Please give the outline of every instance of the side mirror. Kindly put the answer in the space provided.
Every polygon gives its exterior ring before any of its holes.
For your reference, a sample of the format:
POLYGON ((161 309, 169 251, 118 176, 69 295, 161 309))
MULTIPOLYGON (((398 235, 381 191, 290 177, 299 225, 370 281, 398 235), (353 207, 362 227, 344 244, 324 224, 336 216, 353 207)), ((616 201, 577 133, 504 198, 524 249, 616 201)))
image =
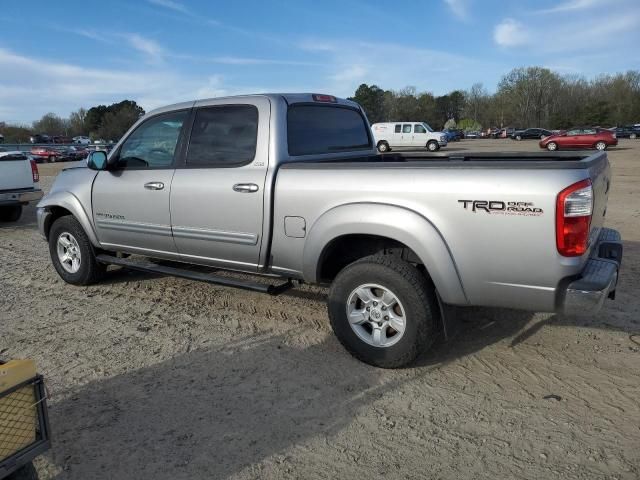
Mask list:
POLYGON ((107 156, 106 152, 102 151, 94 151, 90 153, 90 154, 87 160, 87 165, 89 169, 101 171, 102 170, 106 170, 107 166, 107 156))

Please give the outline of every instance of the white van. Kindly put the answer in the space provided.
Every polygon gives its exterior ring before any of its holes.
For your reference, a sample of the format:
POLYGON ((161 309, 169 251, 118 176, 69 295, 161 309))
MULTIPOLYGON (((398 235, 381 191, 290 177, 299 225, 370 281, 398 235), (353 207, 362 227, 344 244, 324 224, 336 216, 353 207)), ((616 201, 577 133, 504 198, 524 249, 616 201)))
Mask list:
POLYGON ((426 148, 430 151, 434 152, 447 145, 446 135, 441 132, 435 132, 426 122, 395 122, 391 123, 376 123, 371 126, 372 131, 377 147, 380 152, 386 152, 393 148, 426 148))

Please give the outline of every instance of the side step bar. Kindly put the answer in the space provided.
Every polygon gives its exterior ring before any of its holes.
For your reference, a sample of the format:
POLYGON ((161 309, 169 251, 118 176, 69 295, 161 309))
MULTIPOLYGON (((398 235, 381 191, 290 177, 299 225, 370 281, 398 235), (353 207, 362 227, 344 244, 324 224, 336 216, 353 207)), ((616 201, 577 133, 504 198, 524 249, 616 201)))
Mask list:
POLYGON ((290 279, 284 283, 273 285, 219 276, 208 273, 196 272, 186 269, 160 265, 151 262, 137 261, 131 260, 127 258, 120 258, 104 254, 100 254, 95 257, 99 263, 117 265, 128 269, 158 274, 178 277, 215 284, 275 295, 285 292, 294 286, 290 279))

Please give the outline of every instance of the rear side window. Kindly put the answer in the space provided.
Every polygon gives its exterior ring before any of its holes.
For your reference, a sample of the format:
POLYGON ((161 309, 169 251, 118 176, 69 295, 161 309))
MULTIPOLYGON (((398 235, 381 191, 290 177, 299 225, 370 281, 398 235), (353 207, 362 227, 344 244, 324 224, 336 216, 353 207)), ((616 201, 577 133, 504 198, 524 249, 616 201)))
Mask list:
POLYGON ((192 130, 186 160, 186 164, 190 166, 238 166, 247 164, 254 160, 256 150, 258 123, 258 109, 252 105, 224 105, 197 109, 192 130))
POLYGON ((396 125, 395 126, 395 133, 401 133, 401 128, 403 127, 399 124, 398 124, 396 125))
POLYGON ((293 156, 302 155, 335 153, 341 151, 362 150, 371 148, 369 127, 360 112, 349 108, 320 105, 292 105, 288 111, 288 146, 289 154, 293 156))
POLYGON ((411 133, 412 131, 412 126, 409 124, 404 124, 403 127, 403 133, 411 133))

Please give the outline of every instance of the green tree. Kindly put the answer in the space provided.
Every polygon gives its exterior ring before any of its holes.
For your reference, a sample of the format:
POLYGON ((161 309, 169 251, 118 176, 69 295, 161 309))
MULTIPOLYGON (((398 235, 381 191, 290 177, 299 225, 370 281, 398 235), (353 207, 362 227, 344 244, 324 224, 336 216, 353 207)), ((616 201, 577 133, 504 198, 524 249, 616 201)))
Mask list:
POLYGON ((33 122, 33 128, 34 132, 52 135, 56 135, 67 134, 68 130, 68 125, 66 121, 58 116, 54 113, 47 113, 39 120, 33 122))
POLYGON ((368 86, 367 84, 361 84, 356 91, 354 96, 349 99, 360 104, 364 109, 368 119, 371 124, 380 122, 386 119, 384 108, 384 91, 375 85, 368 86))

